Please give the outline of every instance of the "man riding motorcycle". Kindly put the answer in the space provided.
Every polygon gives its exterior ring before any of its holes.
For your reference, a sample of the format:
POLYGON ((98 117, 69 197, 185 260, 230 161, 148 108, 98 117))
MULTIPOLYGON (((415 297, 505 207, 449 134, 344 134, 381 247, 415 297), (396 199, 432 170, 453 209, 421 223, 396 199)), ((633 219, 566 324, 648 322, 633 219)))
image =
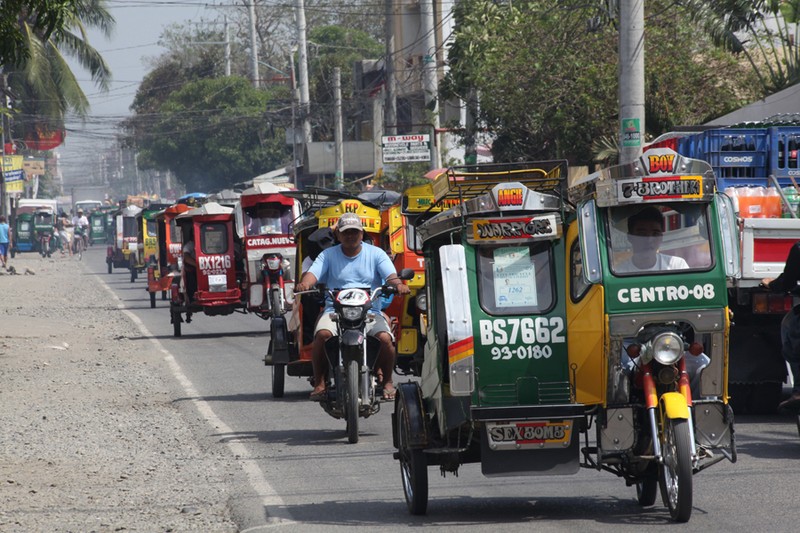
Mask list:
MULTIPOLYGON (((408 294, 410 290, 399 277, 391 260, 381 248, 363 242, 363 227, 360 219, 356 213, 344 213, 339 220, 335 233, 341 243, 321 252, 295 288, 295 293, 311 289, 318 281, 336 289, 369 287, 374 290, 384 284, 394 286, 399 294, 408 294)), ((310 399, 315 402, 325 396, 326 387, 327 361, 325 355, 325 342, 335 334, 336 326, 329 316, 333 311, 333 303, 327 300, 326 307, 317 321, 312 348, 312 359, 314 386, 310 399)), ((395 394, 392 378, 395 358, 395 352, 389 327, 377 306, 374 310, 374 319, 367 327, 366 334, 375 337, 381 344, 377 365, 382 379, 383 399, 393 399, 395 394)))

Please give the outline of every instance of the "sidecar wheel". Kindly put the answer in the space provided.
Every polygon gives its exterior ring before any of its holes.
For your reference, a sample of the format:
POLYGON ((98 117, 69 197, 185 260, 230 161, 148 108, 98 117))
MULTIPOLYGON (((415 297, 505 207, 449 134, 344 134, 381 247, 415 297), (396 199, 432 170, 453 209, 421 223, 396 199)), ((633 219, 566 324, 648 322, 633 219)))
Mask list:
POLYGON ((637 500, 640 506, 647 507, 654 505, 658 492, 658 479, 646 479, 636 484, 637 500))
POLYGON ((423 449, 410 448, 410 408, 404 394, 404 386, 398 390, 395 408, 395 419, 396 427, 395 434, 397 439, 398 455, 401 471, 401 478, 408 509, 412 515, 423 515, 427 512, 428 496, 428 480, 427 461, 423 449))
POLYGON ((107 270, 108 274, 112 274, 113 268, 112 263, 111 261, 107 261, 107 270))
POLYGON ((662 498, 670 513, 671 518, 677 522, 688 522, 691 516, 692 510, 693 486, 691 456, 691 443, 688 420, 682 419, 666 419, 664 425, 663 455, 664 461, 659 477, 662 498))
POLYGON ((345 371, 346 371, 344 393, 344 403, 346 419, 347 424, 346 429, 349 443, 357 443, 359 439, 358 429, 359 421, 359 368, 358 364, 354 359, 347 363, 345 371))
POLYGON ((171 311, 171 314, 173 326, 173 333, 174 337, 181 337, 181 314, 177 312, 171 311))
POLYGON ((155 308, 156 306, 156 297, 155 292, 151 292, 149 293, 150 297, 150 306, 151 308, 155 308))

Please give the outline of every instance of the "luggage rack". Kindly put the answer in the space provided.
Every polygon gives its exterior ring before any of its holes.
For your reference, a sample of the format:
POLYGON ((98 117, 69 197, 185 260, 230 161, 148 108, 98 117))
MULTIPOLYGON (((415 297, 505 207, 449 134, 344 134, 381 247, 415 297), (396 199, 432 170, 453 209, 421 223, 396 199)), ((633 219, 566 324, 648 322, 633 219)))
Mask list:
POLYGON ((457 199, 462 202, 479 196, 488 192, 498 184, 512 182, 519 182, 527 188, 536 192, 554 194, 566 199, 567 161, 563 160, 490 164, 451 167, 437 176, 431 183, 434 203, 447 199, 457 199))

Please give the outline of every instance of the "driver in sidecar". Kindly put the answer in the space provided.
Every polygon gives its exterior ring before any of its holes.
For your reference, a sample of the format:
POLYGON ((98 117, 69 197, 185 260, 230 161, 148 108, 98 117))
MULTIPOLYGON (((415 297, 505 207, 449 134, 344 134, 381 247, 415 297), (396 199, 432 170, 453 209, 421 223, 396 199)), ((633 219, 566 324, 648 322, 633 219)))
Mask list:
MULTIPOLYGON (((363 242, 363 227, 359 216, 354 213, 344 213, 339 220, 335 234, 340 243, 321 252, 295 288, 295 293, 311 289, 319 282, 336 289, 370 287, 373 291, 384 284, 396 287, 398 294, 407 294, 411 291, 398 276, 392 261, 381 248, 363 242)), ((313 401, 318 401, 325 396, 327 365, 324 349, 325 342, 335 334, 336 326, 329 316, 333 311, 333 302, 327 301, 326 306, 317 321, 312 346, 312 360, 314 389, 309 397, 313 401)), ((396 353, 389 327, 376 302, 374 310, 374 321, 368 324, 366 334, 375 337, 381 344, 377 365, 382 379, 383 399, 394 399, 395 391, 392 379, 396 353)))

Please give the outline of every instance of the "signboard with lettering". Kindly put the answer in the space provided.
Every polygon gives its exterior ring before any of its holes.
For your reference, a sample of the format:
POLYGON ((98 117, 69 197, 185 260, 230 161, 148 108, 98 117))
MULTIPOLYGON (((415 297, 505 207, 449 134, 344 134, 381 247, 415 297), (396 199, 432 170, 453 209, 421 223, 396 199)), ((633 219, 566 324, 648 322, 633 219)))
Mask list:
POLYGON ((382 145, 383 163, 420 162, 431 161, 430 144, 430 135, 426 134, 411 134, 409 135, 391 135, 382 137, 382 145))

